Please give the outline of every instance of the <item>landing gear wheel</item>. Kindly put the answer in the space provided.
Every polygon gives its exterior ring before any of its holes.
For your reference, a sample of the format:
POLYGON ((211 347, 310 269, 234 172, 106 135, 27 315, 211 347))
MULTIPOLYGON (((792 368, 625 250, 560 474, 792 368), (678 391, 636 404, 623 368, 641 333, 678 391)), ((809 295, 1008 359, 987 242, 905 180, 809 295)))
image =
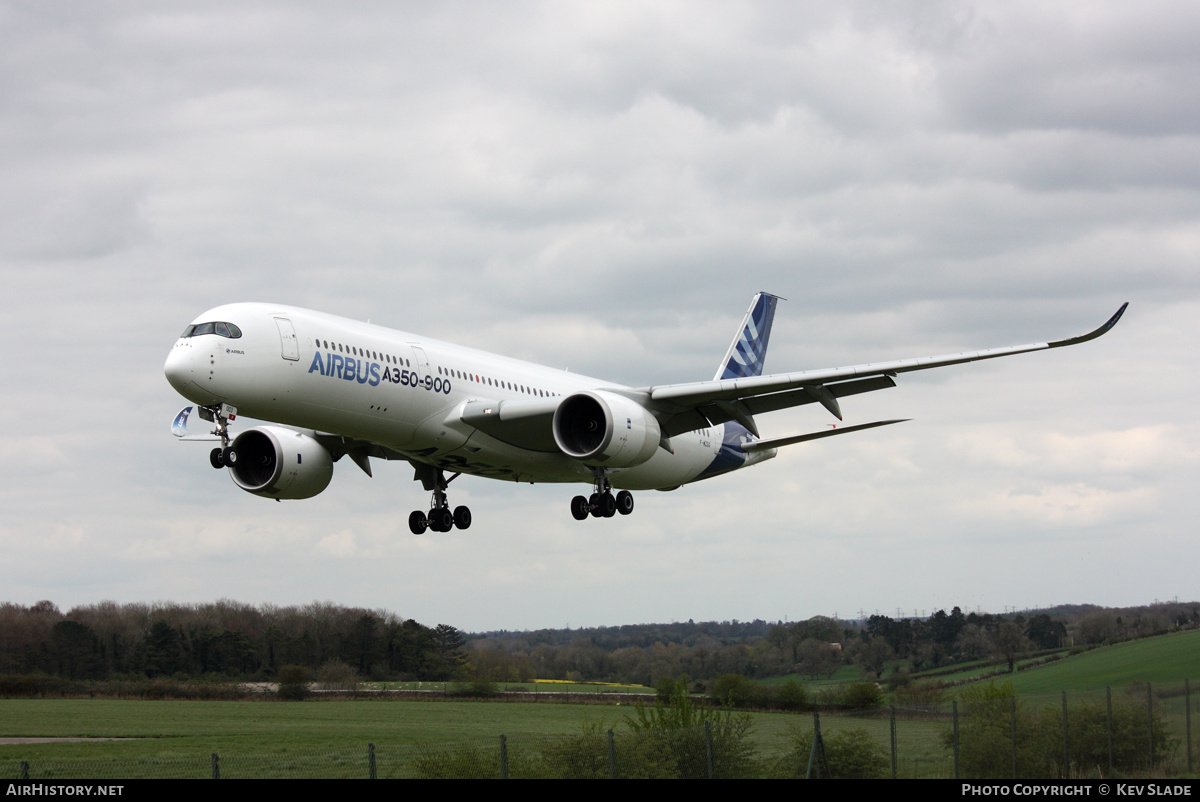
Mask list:
POLYGON ((222 455, 222 448, 214 448, 210 453, 210 462, 213 468, 218 469, 225 467, 222 455))
POLYGON ((602 499, 604 494, 598 493, 594 493, 589 497, 588 502, 590 513, 593 517, 598 518, 604 517, 603 504, 602 499))
POLYGON ((411 513, 409 519, 409 526, 412 533, 416 535, 420 535, 424 533, 428 527, 428 521, 426 515, 419 510, 411 513))
POLYGON ((438 532, 449 532, 453 527, 454 523, 453 516, 448 508, 443 507, 431 511, 430 516, 430 528, 438 532))
POLYGON ((453 523, 455 527, 461 530, 465 530, 470 527, 472 520, 471 512, 467 506, 459 506, 454 510, 453 517, 453 523))
POLYGON ((588 517, 589 511, 588 501, 585 497, 580 495, 573 498, 571 502, 571 513, 575 520, 584 520, 588 517))
POLYGON ((225 465, 232 467, 236 466, 238 457, 236 450, 232 447, 227 447, 222 450, 222 460, 225 465))
POLYGON ((614 497, 611 493, 607 492, 601 495, 600 503, 603 518, 611 518, 617 513, 617 503, 614 497))
POLYGON ((634 499, 631 493, 623 490, 617 493, 616 498, 616 505, 617 511, 622 515, 628 515, 633 511, 634 505, 634 499))

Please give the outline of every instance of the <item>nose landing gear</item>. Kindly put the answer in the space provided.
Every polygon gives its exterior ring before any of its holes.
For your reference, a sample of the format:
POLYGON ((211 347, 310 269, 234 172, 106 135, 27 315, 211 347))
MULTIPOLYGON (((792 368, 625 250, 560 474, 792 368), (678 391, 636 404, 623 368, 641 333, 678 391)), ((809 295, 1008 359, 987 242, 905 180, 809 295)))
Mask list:
POLYGON ((228 423, 236 418, 236 408, 226 404, 222 404, 214 406, 198 406, 198 413, 201 418, 216 424, 211 434, 217 435, 220 439, 222 447, 213 449, 210 453, 210 464, 216 469, 235 466, 237 458, 236 452, 230 445, 230 438, 228 430, 228 423))

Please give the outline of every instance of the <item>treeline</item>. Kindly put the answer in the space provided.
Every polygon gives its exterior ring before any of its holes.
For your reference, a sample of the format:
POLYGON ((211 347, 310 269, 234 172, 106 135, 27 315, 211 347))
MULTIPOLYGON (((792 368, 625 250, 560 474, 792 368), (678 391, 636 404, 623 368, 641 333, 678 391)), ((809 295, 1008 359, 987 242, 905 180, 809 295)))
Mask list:
POLYGON ((0 603, 0 675, 47 674, 73 680, 216 676, 252 680, 274 680, 282 666, 303 666, 316 676, 331 665, 344 666, 363 679, 469 680, 516 682, 534 679, 599 680, 654 686, 662 677, 686 677, 707 683, 726 674, 758 679, 797 674, 814 680, 829 677, 848 664, 860 666, 865 678, 881 679, 903 666, 906 671, 931 671, 966 661, 990 660, 1011 671, 1016 660, 1043 652, 1150 635, 1195 625, 1200 618, 1200 603, 1170 604, 1112 610, 1088 606, 1006 615, 940 610, 925 618, 893 618, 877 615, 853 623, 820 616, 794 623, 755 621, 694 622, 526 632, 496 632, 468 637, 445 623, 432 628, 388 612, 321 603, 290 607, 256 606, 223 600, 208 604, 118 604, 110 602, 75 607, 63 613, 49 600, 29 606, 0 603))
POLYGON ((879 680, 888 669, 903 665, 914 671, 930 671, 968 661, 993 660, 1002 669, 1012 670, 1017 660, 1041 652, 1141 637, 1195 625, 1200 618, 1200 603, 1118 609, 1080 606, 1006 615, 940 610, 925 618, 893 618, 876 614, 863 621, 850 622, 819 616, 793 623, 754 621, 696 622, 525 632, 491 632, 468 641, 469 659, 476 673, 496 682, 532 679, 590 679, 654 685, 660 678, 685 676, 707 682, 728 673, 757 679, 795 674, 812 679, 828 678, 849 663, 861 667, 865 675, 879 680))
POLYGON ((281 666, 305 666, 315 674, 329 664, 344 664, 364 678, 387 679, 448 680, 460 673, 464 664, 463 634, 449 624, 431 628, 386 612, 321 603, 290 607, 256 606, 225 600, 207 604, 119 604, 108 602, 72 608, 65 615, 49 600, 29 606, 0 603, 0 675, 48 674, 74 680, 93 679, 219 676, 242 679, 274 679, 281 666))

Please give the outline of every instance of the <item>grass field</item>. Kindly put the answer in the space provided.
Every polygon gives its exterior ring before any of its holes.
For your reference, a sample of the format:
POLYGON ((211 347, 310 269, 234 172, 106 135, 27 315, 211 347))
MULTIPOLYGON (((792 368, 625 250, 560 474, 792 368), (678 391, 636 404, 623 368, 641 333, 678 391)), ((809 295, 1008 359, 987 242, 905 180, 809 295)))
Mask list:
MULTIPOLYGON (((0 766, 25 760, 35 767, 48 764, 73 766, 72 761, 111 761, 116 776, 127 776, 139 766, 185 764, 190 772, 204 771, 211 753, 219 753, 226 776, 250 760, 287 774, 310 755, 321 755, 324 774, 346 770, 351 777, 362 773, 368 741, 396 765, 408 767, 421 744, 498 744, 501 733, 514 745, 558 735, 579 735, 586 725, 623 731, 629 706, 517 702, 388 700, 283 702, 249 702, 70 700, 43 700, 0 700, 0 736, 85 737, 128 738, 121 741, 0 745, 0 766)), ((948 755, 939 738, 946 724, 927 721, 902 721, 898 727, 901 772, 944 777, 948 769, 948 755)), ((791 731, 813 727, 809 714, 754 713, 751 739, 766 761, 785 751, 791 731)), ((889 725, 886 718, 861 718, 822 716, 823 730, 828 733, 863 727, 880 743, 887 743, 889 725)), ((263 776, 264 769, 255 768, 252 776, 263 776)))
MULTIPOLYGON (((579 704, 562 702, 425 700, 374 698, 358 700, 212 702, 87 699, 0 699, 0 737, 72 737, 128 739, 77 743, 0 744, 0 774, 15 776, 17 761, 28 761, 32 767, 49 767, 47 776, 69 777, 103 764, 112 777, 155 776, 206 776, 212 753, 221 755, 222 776, 365 776, 366 744, 375 743, 383 776, 411 776, 413 765, 428 744, 472 744, 498 752, 501 733, 515 750, 555 736, 578 735, 586 728, 623 731, 632 710, 629 704, 579 704)), ((1107 684, 1120 694, 1131 682, 1150 681, 1167 696, 1159 700, 1175 734, 1183 740, 1182 678, 1200 676, 1200 632, 1187 632, 1103 648, 1011 676, 1018 697, 1033 702, 1056 703, 1065 689, 1073 700, 1102 693, 1107 684)), ((938 720, 899 720, 896 728, 900 776, 952 777, 952 759, 941 738, 950 725, 944 716, 938 720)), ((810 714, 752 713, 751 739, 766 762, 786 751, 790 733, 813 727, 810 714)), ((887 714, 863 718, 825 714, 821 719, 826 734, 854 728, 864 728, 886 750, 890 738, 887 714)), ((1200 719, 1200 688, 1193 688, 1194 719, 1200 719)), ((564 685, 538 683, 538 691, 565 692, 564 685)), ((571 690, 594 694, 596 685, 571 685, 571 690)))
POLYGON ((1080 691, 1123 686, 1136 682, 1167 683, 1181 682, 1185 678, 1200 679, 1200 630, 1193 630, 1099 648, 1028 671, 1019 672, 1011 678, 1017 694, 1036 694, 1076 690, 1080 691))

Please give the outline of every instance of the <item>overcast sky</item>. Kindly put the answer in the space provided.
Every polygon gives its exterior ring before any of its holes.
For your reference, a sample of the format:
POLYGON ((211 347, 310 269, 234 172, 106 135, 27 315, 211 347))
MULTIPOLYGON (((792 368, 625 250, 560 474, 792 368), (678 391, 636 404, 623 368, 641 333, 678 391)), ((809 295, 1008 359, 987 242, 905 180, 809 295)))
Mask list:
MULTIPOLYGON (((927 613, 952 606, 989 611, 1067 603, 1122 605, 1197 598, 1200 360, 1200 5, 1193 3, 921 3, 244 3, 6 3, 0 6, 0 266, 2 303, 0 601, 58 603, 234 600, 285 605, 326 599, 476 631, 665 621, 927 613), (633 516, 574 522, 567 503, 586 487, 513 485, 463 476, 450 497, 475 513, 471 530, 411 536, 406 517, 429 500, 404 463, 376 464, 373 480, 343 459, 322 496, 280 504, 246 494, 208 464, 207 447, 169 436, 180 399, 161 374, 170 345, 193 317, 222 302, 262 300, 314 308, 634 385, 710 379, 755 291, 781 294, 766 371, 818 368, 1063 338, 1094 329, 1127 300, 1130 311, 1107 337, 1073 348, 901 376, 898 388, 843 400, 847 424, 901 416, 911 423, 791 447, 755 468, 667 493, 639 492, 633 516)), ((766 438, 819 430, 834 419, 816 404, 758 419, 766 438)))

